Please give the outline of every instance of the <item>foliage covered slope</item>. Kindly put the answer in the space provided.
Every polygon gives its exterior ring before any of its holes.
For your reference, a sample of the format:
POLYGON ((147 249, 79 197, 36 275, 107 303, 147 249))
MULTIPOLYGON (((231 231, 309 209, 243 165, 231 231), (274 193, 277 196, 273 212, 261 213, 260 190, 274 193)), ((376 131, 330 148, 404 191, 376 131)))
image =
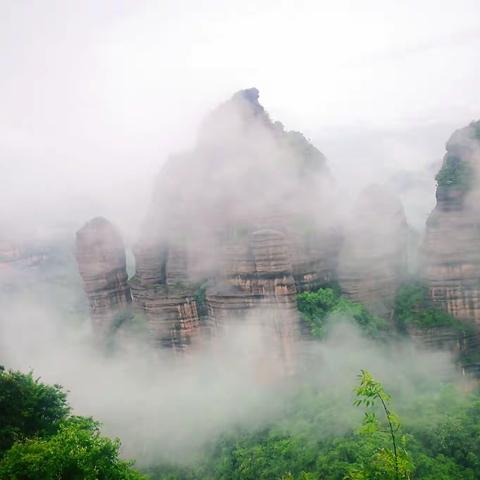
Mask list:
POLYGON ((8 371, 0 368, 0 479, 5 480, 138 480, 145 477, 131 468, 131 463, 119 459, 120 442, 102 436, 99 429, 99 423, 90 418, 72 416, 63 390, 59 385, 50 386, 43 384, 30 373, 26 374, 15 371, 8 371))
POLYGON ((329 328, 339 320, 353 320, 367 336, 374 337, 379 337, 386 329, 386 322, 381 318, 370 313, 362 304, 353 302, 340 295, 339 289, 333 288, 321 288, 316 291, 299 293, 297 296, 297 306, 303 320, 309 328, 311 334, 316 338, 324 338, 327 333, 329 328))
MULTIPOLYGON (((371 460, 379 450, 389 448, 390 440, 386 431, 378 431, 368 435, 362 434, 358 428, 361 422, 359 412, 345 408, 345 399, 339 398, 334 393, 311 389, 305 389, 292 400, 278 421, 257 430, 238 430, 225 435, 211 444, 210 449, 192 465, 183 467, 168 465, 162 465, 150 470, 151 478, 159 480, 193 480, 204 479, 233 480, 345 480, 352 472, 352 466, 364 466, 374 470, 371 460)), ((476 392, 465 396, 456 391, 452 386, 443 386, 434 391, 426 391, 421 395, 410 399, 406 397, 396 403, 402 419, 407 451, 414 468, 411 478, 417 480, 472 480, 480 478, 480 446, 478 439, 480 432, 480 394, 476 392)), ((386 480, 385 476, 372 473, 369 478, 386 480)))

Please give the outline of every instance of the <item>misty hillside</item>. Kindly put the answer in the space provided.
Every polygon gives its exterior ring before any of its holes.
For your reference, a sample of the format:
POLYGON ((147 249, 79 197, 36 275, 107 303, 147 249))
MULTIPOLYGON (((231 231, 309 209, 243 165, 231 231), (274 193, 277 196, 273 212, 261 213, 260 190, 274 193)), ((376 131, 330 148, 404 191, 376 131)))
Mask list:
POLYGON ((191 2, 12 2, 0 5, 0 166, 0 480, 475 480, 480 478, 480 112, 477 86, 480 5, 469 0, 418 3, 369 0, 365 2, 191 2))

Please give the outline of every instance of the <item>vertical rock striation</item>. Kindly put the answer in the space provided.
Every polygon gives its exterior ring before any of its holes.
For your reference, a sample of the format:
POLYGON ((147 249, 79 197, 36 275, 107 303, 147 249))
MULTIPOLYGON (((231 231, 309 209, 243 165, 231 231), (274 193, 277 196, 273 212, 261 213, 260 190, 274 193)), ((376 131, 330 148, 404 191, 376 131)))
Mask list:
MULTIPOLYGON (((180 351, 190 348, 207 331, 222 336, 233 322, 238 324, 252 318, 265 334, 263 338, 278 355, 287 370, 292 369, 293 345, 299 329, 296 307, 296 291, 316 288, 334 279, 339 244, 332 215, 319 214, 319 206, 334 202, 327 198, 332 187, 324 156, 299 132, 285 130, 281 123, 272 121, 258 99, 258 91, 253 88, 238 92, 208 115, 200 127, 195 147, 192 151, 171 157, 165 164, 156 183, 152 203, 135 249, 136 271, 130 283, 135 312, 145 316, 154 344, 180 351)), ((96 291, 87 278, 86 284, 89 291, 96 291)))
MULTIPOLYGON (((256 88, 239 92, 207 116, 200 129, 196 146, 191 152, 173 157, 167 162, 158 180, 151 208, 135 253, 137 269, 131 284, 134 301, 138 309, 144 312, 158 343, 185 346, 203 327, 218 334, 225 331, 225 324, 245 317, 255 311, 262 311, 262 323, 272 329, 271 341, 289 343, 298 330, 295 297, 297 280, 301 289, 313 288, 334 277, 335 251, 329 236, 319 233, 317 209, 329 181, 324 156, 298 132, 289 132, 278 122, 273 122, 259 102, 256 88), (208 284, 205 301, 208 311, 207 318, 201 319, 195 293, 197 284, 206 280, 208 284), (301 222, 308 228, 297 229, 301 222)), ((283 355, 288 357, 287 348, 283 348, 283 355)))
POLYGON ((317 229, 300 233, 293 228, 288 229, 288 236, 290 244, 290 253, 292 264, 292 270, 298 292, 315 290, 325 285, 331 284, 337 281, 337 274, 338 260, 340 249, 342 242, 342 236, 338 230, 333 226, 326 229, 317 229))
POLYGON ((296 309, 296 289, 291 267, 288 246, 285 236, 282 232, 269 229, 253 231, 244 241, 225 246, 225 270, 214 286, 207 291, 207 302, 210 317, 218 334, 223 335, 227 334, 231 326, 247 320, 254 323, 264 338, 268 340, 268 345, 263 345, 283 366, 284 372, 292 372, 294 368, 294 346, 299 334, 298 316, 296 309))
POLYGON ((132 300, 126 268, 125 248, 120 235, 110 222, 103 218, 97 216, 86 224, 76 233, 76 256, 80 274, 83 280, 86 294, 88 298, 93 325, 95 332, 103 337, 109 333, 130 315, 129 308, 132 300))
POLYGON ((199 332, 200 322, 196 301, 194 297, 194 287, 187 282, 187 260, 186 251, 180 247, 171 247, 166 243, 156 245, 140 246, 134 251, 137 260, 136 273, 130 282, 136 311, 144 315, 150 331, 152 343, 156 346, 170 348, 177 352, 183 351, 189 347, 199 332))
POLYGON ((446 311, 460 320, 480 324, 480 191, 478 183, 478 172, 480 165, 480 122, 476 122, 454 133, 447 143, 443 165, 437 176, 436 206, 427 220, 425 237, 422 249, 422 274, 430 290, 430 294, 434 305, 446 311))

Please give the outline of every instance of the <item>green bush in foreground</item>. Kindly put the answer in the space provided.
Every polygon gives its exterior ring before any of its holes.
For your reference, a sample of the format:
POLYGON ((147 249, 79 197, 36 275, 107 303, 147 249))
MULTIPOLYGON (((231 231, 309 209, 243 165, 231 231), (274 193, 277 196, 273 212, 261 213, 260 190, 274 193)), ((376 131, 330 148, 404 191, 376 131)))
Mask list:
POLYGON ((91 419, 79 417, 72 417, 61 423, 56 434, 48 437, 28 439, 23 442, 16 443, 6 453, 0 464, 0 478, 7 480, 11 479, 54 480, 60 479, 77 480, 137 480, 144 478, 141 474, 131 469, 131 463, 123 461, 118 458, 120 442, 117 440, 113 441, 100 435, 98 423, 91 419))
POLYGON ((114 440, 101 436, 98 423, 90 418, 71 416, 65 393, 59 385, 47 386, 31 375, 15 371, 7 371, 2 368, 0 372, 0 441, 3 448, 0 459, 0 479, 5 480, 135 480, 146 478, 131 468, 131 463, 119 459, 119 440, 114 440))
POLYGON ((66 398, 66 394, 59 385, 48 386, 33 377, 32 373, 26 374, 15 371, 7 371, 0 366, 0 456, 17 441, 21 441, 27 438, 52 435, 57 430, 60 422, 66 418, 70 411, 66 398))

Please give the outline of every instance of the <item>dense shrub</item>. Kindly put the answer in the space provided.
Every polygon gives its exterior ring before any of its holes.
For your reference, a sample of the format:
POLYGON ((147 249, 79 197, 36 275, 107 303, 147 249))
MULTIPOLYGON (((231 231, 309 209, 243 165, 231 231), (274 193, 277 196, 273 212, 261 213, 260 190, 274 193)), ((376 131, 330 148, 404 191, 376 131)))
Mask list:
POLYGON ((413 281, 402 286, 399 290, 396 297, 394 309, 394 316, 400 329, 405 329, 410 325, 422 328, 449 326, 461 330, 466 328, 457 320, 446 312, 433 307, 427 288, 423 283, 417 281, 413 281))
POLYGON ((8 371, 0 366, 0 457, 5 450, 12 446, 15 441, 20 441, 26 438, 50 435, 56 431, 61 421, 66 418, 70 410, 66 400, 66 394, 59 385, 48 386, 42 383, 38 379, 34 378, 32 373, 25 374, 15 371, 8 371))
POLYGON ((65 393, 59 385, 50 386, 42 383, 30 373, 26 374, 16 371, 7 371, 2 368, 0 372, 0 443, 2 450, 0 460, 0 479, 5 480, 56 480, 60 479, 77 480, 141 480, 143 476, 131 468, 131 463, 119 460, 119 450, 120 442, 101 436, 98 423, 89 418, 71 416, 65 393))
POLYGON ((56 434, 42 438, 33 438, 14 444, 12 448, 8 450, 0 464, 0 478, 7 480, 11 479, 34 480, 38 479, 47 480, 67 479, 72 480, 141 480, 143 476, 130 468, 132 464, 118 459, 120 444, 118 440, 113 441, 100 435, 98 423, 89 418, 77 417, 72 417, 61 423, 56 434))
POLYGON ((338 290, 334 288, 321 288, 316 291, 299 293, 297 296, 297 305, 303 320, 309 328, 312 335, 318 338, 323 338, 328 330, 328 327, 337 321, 343 319, 353 319, 358 325, 368 336, 377 337, 386 329, 386 322, 379 317, 372 314, 361 304, 353 302, 341 296, 338 290))

